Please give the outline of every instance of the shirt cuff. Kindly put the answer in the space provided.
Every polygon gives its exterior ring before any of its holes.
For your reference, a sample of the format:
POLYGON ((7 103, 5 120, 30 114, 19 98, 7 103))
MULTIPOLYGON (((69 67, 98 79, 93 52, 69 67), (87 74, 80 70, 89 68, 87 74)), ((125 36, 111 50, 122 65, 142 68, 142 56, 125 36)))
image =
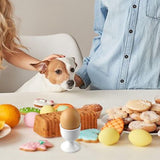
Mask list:
POLYGON ((79 88, 83 89, 87 88, 90 84, 91 82, 89 77, 87 73, 87 71, 86 67, 87 69, 86 65, 82 65, 82 67, 75 73, 83 80, 84 84, 85 85, 80 86, 79 88))

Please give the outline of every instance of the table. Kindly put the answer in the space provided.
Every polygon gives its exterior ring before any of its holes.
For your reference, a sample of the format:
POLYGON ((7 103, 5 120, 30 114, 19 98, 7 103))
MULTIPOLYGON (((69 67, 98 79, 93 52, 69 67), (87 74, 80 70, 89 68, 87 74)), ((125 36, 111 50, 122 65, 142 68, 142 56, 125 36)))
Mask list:
MULTIPOLYGON (((34 141, 38 141, 45 138, 41 137, 34 132, 31 128, 27 128, 22 122, 13 129, 9 135, 1 139, 0 140, 0 159, 11 160, 11 159, 16 160, 63 160, 61 159, 68 160, 74 159, 79 160, 86 160, 90 159, 95 160, 99 159, 100 160, 136 160, 138 159, 143 160, 158 159, 160 151, 160 137, 156 136, 153 136, 153 141, 151 145, 147 147, 138 147, 134 146, 130 143, 128 139, 127 134, 122 134, 120 140, 116 145, 110 146, 105 146, 100 143, 93 144, 80 142, 81 148, 80 152, 72 153, 64 153, 60 148, 61 143, 64 141, 61 137, 57 138, 48 138, 49 141, 54 144, 54 147, 49 149, 44 152, 40 151, 34 152, 26 152, 19 150, 19 146, 27 142, 34 141)), ((111 90, 105 91, 101 90, 95 91, 87 90, 75 90, 75 91, 59 93, 0 93, 0 104, 6 103, 15 105, 18 107, 24 107, 33 106, 33 101, 37 98, 53 99, 57 103, 70 103, 76 107, 80 107, 85 104, 94 103, 98 103, 103 106, 103 110, 102 114, 104 113, 106 108, 122 106, 129 100, 134 99, 145 99, 153 101, 155 96, 160 94, 160 90, 118 90, 120 91, 111 90)), ((101 122, 99 119, 99 125, 101 122)))

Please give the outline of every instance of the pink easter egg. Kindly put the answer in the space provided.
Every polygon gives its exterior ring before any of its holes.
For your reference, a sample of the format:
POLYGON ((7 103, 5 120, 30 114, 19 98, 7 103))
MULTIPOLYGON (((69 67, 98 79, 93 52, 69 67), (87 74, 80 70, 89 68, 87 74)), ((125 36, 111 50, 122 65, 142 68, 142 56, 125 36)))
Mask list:
POLYGON ((39 115, 39 113, 34 112, 31 112, 27 113, 24 117, 24 122, 26 126, 33 128, 36 115, 39 115))

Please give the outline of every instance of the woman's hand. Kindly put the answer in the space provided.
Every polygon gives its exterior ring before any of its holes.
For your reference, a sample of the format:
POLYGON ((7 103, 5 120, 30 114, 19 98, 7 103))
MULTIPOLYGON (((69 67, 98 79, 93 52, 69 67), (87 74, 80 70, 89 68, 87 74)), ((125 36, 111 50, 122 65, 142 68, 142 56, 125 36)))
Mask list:
POLYGON ((65 57, 65 55, 59 54, 53 54, 49 56, 43 59, 43 60, 47 60, 50 61, 56 58, 61 58, 65 57))
POLYGON ((82 87, 80 86, 84 85, 84 83, 82 79, 77 75, 75 73, 75 75, 74 79, 76 83, 76 87, 82 87))

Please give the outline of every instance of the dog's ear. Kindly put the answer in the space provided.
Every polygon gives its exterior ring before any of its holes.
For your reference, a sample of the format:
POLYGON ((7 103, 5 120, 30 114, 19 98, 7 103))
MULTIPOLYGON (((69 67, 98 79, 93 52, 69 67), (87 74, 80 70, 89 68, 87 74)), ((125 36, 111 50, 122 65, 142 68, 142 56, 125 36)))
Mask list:
POLYGON ((44 60, 46 61, 42 61, 38 63, 34 64, 29 64, 32 66, 39 72, 42 74, 44 74, 47 70, 47 69, 49 62, 48 60, 44 60))

